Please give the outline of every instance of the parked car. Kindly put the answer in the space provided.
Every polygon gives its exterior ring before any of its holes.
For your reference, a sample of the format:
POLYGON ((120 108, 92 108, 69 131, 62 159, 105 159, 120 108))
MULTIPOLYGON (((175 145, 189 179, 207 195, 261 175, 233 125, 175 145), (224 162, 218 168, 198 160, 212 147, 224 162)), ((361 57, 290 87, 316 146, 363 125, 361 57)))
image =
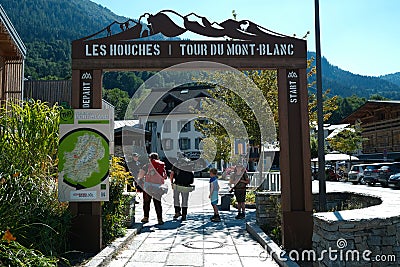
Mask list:
POLYGON ((395 173, 397 174, 394 174, 389 177, 388 184, 389 186, 394 187, 400 188, 400 173, 395 173))
POLYGON ((368 164, 364 170, 364 181, 369 185, 374 185, 378 182, 378 178, 379 170, 382 166, 387 165, 389 165, 389 163, 375 163, 373 164, 368 164))
POLYGON ((390 176, 397 173, 400 173, 400 163, 393 163, 391 164, 382 166, 379 170, 378 177, 378 181, 383 187, 387 187, 388 185, 388 181, 390 176))
POLYGON ((364 177, 364 169, 370 164, 355 164, 357 165, 352 165, 352 166, 348 174, 348 181, 352 182, 353 184, 357 184, 359 183, 363 185, 367 183, 365 182, 364 177))
POLYGON ((339 181, 339 175, 335 172, 334 168, 330 168, 325 170, 325 177, 326 181, 339 181))

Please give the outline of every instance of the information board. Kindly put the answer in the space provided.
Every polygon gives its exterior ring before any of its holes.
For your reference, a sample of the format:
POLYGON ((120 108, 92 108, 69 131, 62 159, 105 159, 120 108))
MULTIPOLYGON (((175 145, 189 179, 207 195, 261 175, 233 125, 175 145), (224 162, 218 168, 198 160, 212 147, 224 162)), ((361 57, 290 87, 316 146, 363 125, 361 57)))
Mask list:
POLYGON ((100 110, 102 109, 70 109, 61 111, 60 122, 60 139, 58 152, 59 164, 58 162, 59 171, 58 196, 60 201, 72 201, 76 202, 85 201, 109 201, 109 184, 108 177, 110 161, 110 147, 112 112, 110 109, 100 110))

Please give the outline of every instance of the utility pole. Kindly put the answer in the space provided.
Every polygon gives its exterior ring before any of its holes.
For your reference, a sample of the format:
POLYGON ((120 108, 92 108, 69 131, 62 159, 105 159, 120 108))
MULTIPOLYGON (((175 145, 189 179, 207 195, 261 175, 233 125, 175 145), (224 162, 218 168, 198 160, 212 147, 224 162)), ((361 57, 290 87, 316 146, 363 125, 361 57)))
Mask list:
POLYGON ((319 211, 326 211, 326 191, 325 168, 325 159, 324 148, 325 142, 324 138, 323 117, 323 105, 322 82, 321 54, 320 35, 320 30, 319 7, 319 0, 315 0, 315 22, 316 44, 316 75, 317 97, 317 105, 318 145, 318 169, 319 191, 319 211))

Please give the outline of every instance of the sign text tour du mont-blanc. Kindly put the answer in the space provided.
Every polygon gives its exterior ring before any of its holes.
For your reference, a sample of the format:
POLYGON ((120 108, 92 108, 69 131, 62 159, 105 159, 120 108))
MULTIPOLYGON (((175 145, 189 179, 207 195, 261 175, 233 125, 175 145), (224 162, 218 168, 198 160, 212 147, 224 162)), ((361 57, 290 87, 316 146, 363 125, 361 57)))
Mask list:
POLYGON ((174 41, 172 42, 139 42, 117 43, 101 44, 103 43, 95 43, 85 44, 85 57, 124 57, 147 56, 173 57, 202 56, 233 56, 253 56, 257 57, 262 56, 294 56, 296 51, 294 43, 267 43, 245 42, 230 42, 232 41, 220 42, 204 41, 198 42, 194 41, 188 42, 180 42, 174 41))

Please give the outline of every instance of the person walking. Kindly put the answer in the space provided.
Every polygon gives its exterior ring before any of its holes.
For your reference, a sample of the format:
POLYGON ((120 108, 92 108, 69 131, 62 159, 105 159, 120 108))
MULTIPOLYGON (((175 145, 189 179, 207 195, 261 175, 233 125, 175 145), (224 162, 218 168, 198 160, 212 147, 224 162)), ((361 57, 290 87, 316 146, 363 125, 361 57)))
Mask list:
POLYGON ((165 193, 163 189, 164 181, 167 176, 165 168, 165 163, 159 160, 159 157, 157 153, 154 152, 149 155, 149 163, 143 166, 139 171, 138 178, 140 181, 144 180, 143 187, 143 208, 144 216, 141 222, 146 224, 149 220, 150 204, 153 199, 154 206, 157 216, 158 221, 158 225, 164 224, 162 217, 162 213, 161 196, 165 193))
POLYGON ((132 156, 132 161, 129 162, 129 169, 133 178, 133 184, 130 180, 129 182, 129 186, 135 185, 136 192, 143 192, 142 185, 139 185, 139 181, 138 178, 139 172, 142 166, 141 162, 139 160, 139 156, 141 156, 137 153, 133 153, 132 156))
POLYGON ((236 219, 244 219, 245 217, 245 206, 246 188, 250 181, 248 176, 246 170, 243 165, 240 164, 235 167, 233 174, 232 172, 230 177, 234 182, 234 187, 230 190, 235 192, 234 193, 237 202, 238 214, 235 218, 236 219))
POLYGON ((170 178, 173 189, 173 193, 175 214, 172 219, 177 219, 181 216, 181 220, 185 221, 187 217, 188 203, 189 193, 195 188, 190 185, 194 183, 194 174, 192 170, 191 161, 188 159, 180 158, 177 163, 173 166, 170 174, 170 178), (180 202, 180 197, 182 198, 182 202, 180 202))
POLYGON ((212 205, 214 211, 214 215, 211 217, 211 221, 214 222, 220 222, 221 220, 218 209, 217 205, 218 203, 218 198, 219 186, 218 182, 217 169, 213 168, 211 168, 210 171, 210 181, 209 179, 210 187, 210 192, 209 197, 211 201, 211 205, 212 205))

